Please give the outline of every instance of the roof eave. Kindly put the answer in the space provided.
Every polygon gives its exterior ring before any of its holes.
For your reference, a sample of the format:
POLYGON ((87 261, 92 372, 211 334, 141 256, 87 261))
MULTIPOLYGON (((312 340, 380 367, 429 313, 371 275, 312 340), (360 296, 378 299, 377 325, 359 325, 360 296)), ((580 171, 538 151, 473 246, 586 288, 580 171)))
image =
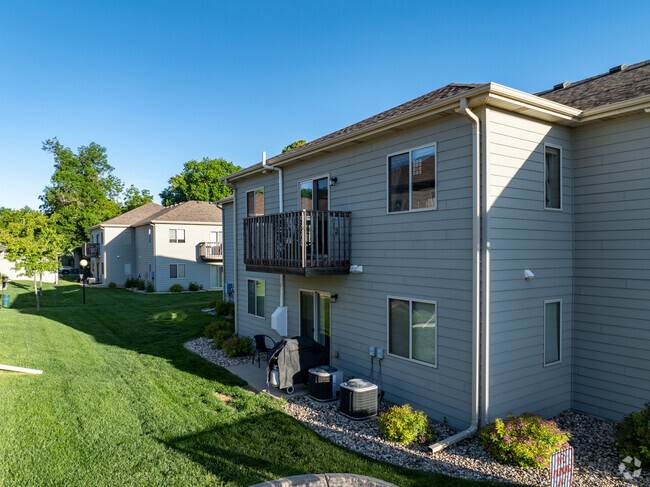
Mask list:
POLYGON ((650 107, 650 95, 645 95, 639 97, 586 110, 582 113, 581 122, 590 122, 609 117, 619 116, 638 111, 638 112, 645 111, 647 114, 650 107))

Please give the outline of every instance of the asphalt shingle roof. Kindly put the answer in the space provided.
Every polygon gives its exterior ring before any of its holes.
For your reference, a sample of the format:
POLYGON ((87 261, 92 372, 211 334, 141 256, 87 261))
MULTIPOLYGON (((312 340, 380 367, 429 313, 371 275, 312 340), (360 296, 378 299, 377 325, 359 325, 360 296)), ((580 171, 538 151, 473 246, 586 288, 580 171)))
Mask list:
POLYGON ((165 207, 149 201, 148 203, 101 223, 100 225, 117 225, 130 226, 148 217, 164 208, 165 207))
POLYGON ((566 88, 546 90, 535 94, 538 96, 582 110, 611 104, 646 95, 650 95, 650 59, 627 67, 627 69, 612 73, 605 73, 572 83, 566 88))
POLYGON ((136 227, 151 223, 152 221, 161 222, 188 222, 211 223, 221 223, 222 220, 221 211, 213 202, 189 201, 167 207, 162 206, 152 202, 148 203, 116 217, 98 224, 101 225, 117 225, 131 227, 136 227))

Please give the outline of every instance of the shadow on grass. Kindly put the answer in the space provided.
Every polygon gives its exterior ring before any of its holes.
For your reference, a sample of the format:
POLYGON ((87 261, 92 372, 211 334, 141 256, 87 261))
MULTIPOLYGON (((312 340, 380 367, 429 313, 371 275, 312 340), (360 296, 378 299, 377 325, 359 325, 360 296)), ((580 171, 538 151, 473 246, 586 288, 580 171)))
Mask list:
MULTIPOLYGON (((141 294, 122 289, 111 289, 100 287, 85 287, 86 304, 83 304, 83 288, 77 283, 62 281, 57 285, 45 284, 40 299, 40 312, 36 312, 36 300, 33 290, 33 283, 29 281, 11 281, 8 291, 11 296, 11 309, 21 314, 33 315, 56 321, 64 325, 94 337, 97 342, 163 358, 180 370, 210 380, 218 381, 225 385, 246 385, 242 379, 186 350, 182 343, 202 335, 203 328, 215 317, 201 312, 210 300, 220 297, 220 292, 206 292, 171 294, 141 294)), ((0 318, 5 310, 0 310, 0 318)))

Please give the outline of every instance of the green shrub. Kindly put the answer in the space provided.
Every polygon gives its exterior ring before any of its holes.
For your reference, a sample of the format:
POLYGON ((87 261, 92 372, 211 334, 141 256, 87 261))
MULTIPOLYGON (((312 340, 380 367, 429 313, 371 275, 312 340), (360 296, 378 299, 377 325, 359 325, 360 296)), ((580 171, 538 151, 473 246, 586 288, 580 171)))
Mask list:
POLYGON ((648 402, 641 411, 631 413, 623 418, 622 422, 618 425, 615 437, 616 445, 621 456, 625 457, 629 456, 637 459, 641 461, 641 468, 645 470, 650 469, 650 402, 648 402))
POLYGON ((146 283, 145 281, 141 279, 137 279, 136 282, 137 289, 143 291, 146 289, 146 283))
POLYGON ((137 287, 137 282, 139 281, 135 278, 128 278, 125 283, 125 288, 133 288, 137 287))
POLYGON ((172 292, 179 292, 183 291, 183 288, 181 284, 176 283, 171 286, 170 286, 169 290, 172 292))
POLYGON ((188 290, 191 291, 198 291, 202 288, 201 287, 198 283, 194 282, 190 282, 188 286, 188 290))
POLYGON ((217 349, 223 349, 224 343, 235 335, 232 331, 228 330, 217 330, 215 333, 212 348, 217 349))
POLYGON ((389 409, 380 415, 378 423, 380 433, 389 440, 399 443, 411 443, 415 442, 424 443, 430 442, 434 439, 434 435, 431 429, 426 416, 422 411, 413 410, 409 403, 402 406, 394 406, 389 409))
POLYGON ((569 433, 561 431, 555 422, 551 420, 543 420, 540 416, 529 413, 524 413, 519 417, 509 414, 507 420, 496 419, 495 423, 488 425, 481 429, 480 435, 483 444, 491 455, 499 461, 516 465, 526 468, 531 467, 540 468, 549 466, 551 454, 568 446, 569 433))
POLYGON ((116 288, 116 284, 113 282, 109 282, 108 287, 108 288, 112 289, 116 288))
POLYGON ((214 308, 217 315, 222 316, 232 316, 234 319, 234 303, 228 302, 221 300, 217 300, 214 308))
POLYGON ((209 302, 207 307, 213 309, 215 308, 218 300, 216 299, 214 299, 209 302))
POLYGON ((222 342, 222 347, 226 356, 230 358, 251 355, 253 348, 253 343, 252 339, 245 337, 240 337, 233 335, 222 342))
POLYGON ((155 287, 153 283, 154 282, 148 281, 146 287, 146 291, 147 293, 151 293, 155 292, 155 287))

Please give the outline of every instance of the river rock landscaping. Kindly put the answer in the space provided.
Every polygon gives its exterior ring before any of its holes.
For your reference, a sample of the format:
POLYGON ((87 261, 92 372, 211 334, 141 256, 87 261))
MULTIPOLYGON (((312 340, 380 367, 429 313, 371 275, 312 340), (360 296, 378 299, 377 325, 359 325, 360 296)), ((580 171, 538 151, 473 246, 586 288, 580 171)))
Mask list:
MULTIPOLYGON (((405 445, 388 441, 380 435, 377 417, 362 421, 354 421, 338 414, 338 402, 322 403, 298 395, 283 406, 287 413, 334 443, 372 458, 415 469, 433 471, 467 479, 500 481, 544 487, 549 486, 549 469, 524 468, 502 464, 493 459, 482 445, 477 435, 449 447, 435 454, 430 453, 426 445, 405 445)), ((640 478, 631 481, 625 480, 619 468, 622 460, 613 446, 616 423, 595 418, 579 412, 568 410, 553 418, 561 429, 571 433, 570 443, 574 450, 575 463, 573 485, 577 487, 613 487, 650 486, 650 472, 643 472, 640 478)), ((211 340, 200 338, 184 344, 188 349, 221 366, 240 365, 249 359, 228 359, 222 351, 211 349, 211 340)), ((458 432, 443 423, 430 422, 437 439, 443 439, 458 432)), ((381 400, 379 408, 382 412, 393 404, 381 400)))

